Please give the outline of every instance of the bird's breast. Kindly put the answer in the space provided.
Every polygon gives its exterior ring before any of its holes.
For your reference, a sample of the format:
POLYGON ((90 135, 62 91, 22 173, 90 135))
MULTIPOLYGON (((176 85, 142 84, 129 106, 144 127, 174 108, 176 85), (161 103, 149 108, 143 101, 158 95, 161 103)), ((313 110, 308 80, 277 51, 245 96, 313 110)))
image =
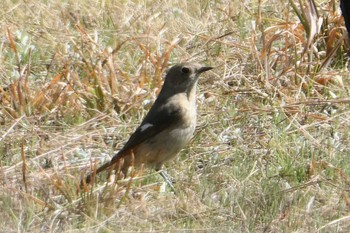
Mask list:
POLYGON ((138 153, 144 155, 139 161, 150 165, 154 165, 158 169, 163 163, 175 157, 188 143, 191 139, 195 130, 197 117, 196 110, 196 106, 194 101, 190 101, 186 96, 176 96, 176 98, 169 100, 168 104, 176 105, 180 113, 180 118, 176 124, 172 125, 156 135, 151 139, 147 140, 142 144, 138 148, 138 153))

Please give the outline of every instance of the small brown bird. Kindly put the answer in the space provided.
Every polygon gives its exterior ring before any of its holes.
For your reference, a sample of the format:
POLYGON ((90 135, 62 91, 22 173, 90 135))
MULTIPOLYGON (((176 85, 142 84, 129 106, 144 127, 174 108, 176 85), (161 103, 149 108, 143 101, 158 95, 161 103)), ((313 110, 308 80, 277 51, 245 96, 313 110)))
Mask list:
MULTIPOLYGON (((166 75, 164 83, 158 97, 141 124, 131 136, 122 149, 108 162, 98 168, 93 174, 89 174, 86 178, 86 183, 90 183, 92 176, 109 168, 120 168, 124 175, 126 175, 129 167, 133 165, 137 167, 143 164, 153 168, 157 171, 161 170, 164 163, 169 160, 175 157, 179 152, 190 140, 195 130, 197 117, 196 108, 196 88, 199 75, 204 72, 212 69, 212 67, 208 67, 193 63, 181 63, 170 68, 166 75)), ((163 171, 159 172, 172 188, 173 188, 167 177, 163 171)))

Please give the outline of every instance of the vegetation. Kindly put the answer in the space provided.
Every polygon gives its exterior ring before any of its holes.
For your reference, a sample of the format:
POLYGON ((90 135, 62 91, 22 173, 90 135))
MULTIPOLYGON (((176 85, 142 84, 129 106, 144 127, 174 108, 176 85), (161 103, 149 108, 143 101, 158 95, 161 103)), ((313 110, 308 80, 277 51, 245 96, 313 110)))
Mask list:
POLYGON ((335 0, 263 1, 222 0, 218 1, 186 0, 160 1, 155 0, 133 1, 107 0, 102 1, 40 0, 18 1, 3 0, 0 17, 1 38, 0 51, 0 222, 1 232, 120 232, 124 231, 201 232, 348 232, 350 228, 350 169, 349 100, 348 41, 338 4, 335 0), (184 61, 194 61, 217 67, 201 78, 199 84, 198 109, 198 126, 191 144, 183 150, 177 159, 168 163, 165 170, 175 179, 176 196, 163 182, 160 176, 148 169, 136 170, 130 179, 107 183, 103 175, 91 186, 79 187, 81 177, 101 163, 110 159, 123 144, 144 117, 162 85, 162 78, 169 65, 184 61))

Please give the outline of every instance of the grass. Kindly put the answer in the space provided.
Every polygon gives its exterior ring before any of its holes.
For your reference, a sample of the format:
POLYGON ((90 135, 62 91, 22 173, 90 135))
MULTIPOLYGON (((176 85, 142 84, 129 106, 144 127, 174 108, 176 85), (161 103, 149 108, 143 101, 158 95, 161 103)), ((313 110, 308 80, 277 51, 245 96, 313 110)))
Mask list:
POLYGON ((315 6, 306 1, 196 1, 173 0, 166 3, 159 1, 33 1, 18 2, 4 0, 0 16, 1 33, 0 56, 0 212, 2 232, 137 232, 344 232, 349 232, 350 185, 349 152, 349 102, 348 47, 342 19, 335 1, 315 1, 315 6), (198 126, 192 141, 179 155, 177 159, 168 163, 165 170, 176 180, 177 195, 172 194, 158 175, 146 168, 136 172, 131 179, 108 185, 103 174, 92 187, 79 189, 80 177, 103 161, 109 160, 122 145, 144 117, 161 88, 163 76, 169 66, 182 61, 195 61, 217 67, 200 79, 198 102, 198 126))

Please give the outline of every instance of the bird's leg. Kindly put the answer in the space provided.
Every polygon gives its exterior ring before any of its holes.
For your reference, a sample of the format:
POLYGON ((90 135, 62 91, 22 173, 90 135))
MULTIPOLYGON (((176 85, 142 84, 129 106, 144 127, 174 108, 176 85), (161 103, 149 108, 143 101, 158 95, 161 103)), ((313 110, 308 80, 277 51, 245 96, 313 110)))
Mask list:
POLYGON ((159 170, 159 173, 162 177, 166 183, 167 183, 174 193, 175 195, 176 193, 176 191, 173 185, 173 184, 172 180, 164 170, 159 170))

